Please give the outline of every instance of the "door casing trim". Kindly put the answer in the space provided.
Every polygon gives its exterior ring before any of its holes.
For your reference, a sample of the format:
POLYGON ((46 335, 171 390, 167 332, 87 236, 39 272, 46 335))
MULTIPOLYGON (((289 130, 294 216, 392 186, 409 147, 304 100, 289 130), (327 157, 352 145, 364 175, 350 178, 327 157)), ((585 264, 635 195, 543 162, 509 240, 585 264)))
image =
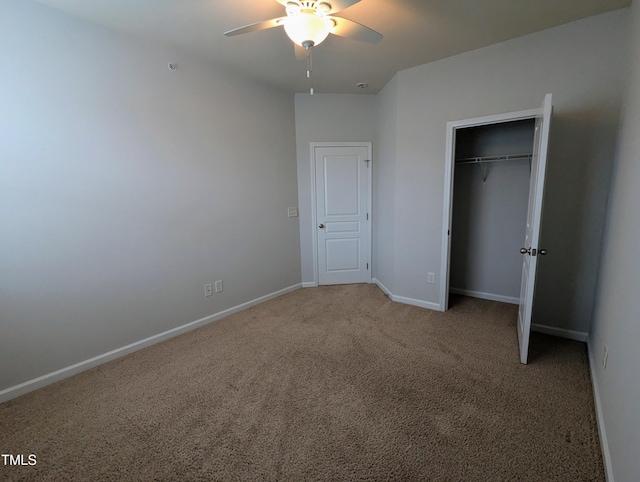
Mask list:
POLYGON ((502 123, 535 118, 542 115, 542 108, 524 110, 447 122, 446 130, 446 152, 445 163, 443 215, 441 259, 440 290, 439 302, 440 312, 448 310, 451 237, 450 234, 452 220, 453 198, 453 186, 455 170, 455 146, 457 129, 502 123))

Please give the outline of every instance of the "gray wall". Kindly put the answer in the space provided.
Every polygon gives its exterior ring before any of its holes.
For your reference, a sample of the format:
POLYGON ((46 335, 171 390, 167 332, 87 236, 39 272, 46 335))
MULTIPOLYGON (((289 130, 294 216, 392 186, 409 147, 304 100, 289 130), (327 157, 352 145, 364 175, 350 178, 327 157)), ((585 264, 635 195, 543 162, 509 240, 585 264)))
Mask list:
POLYGON ((395 274, 394 261, 396 256, 395 249, 395 221, 396 215, 395 192, 396 187, 395 178, 395 157, 398 119, 397 104, 398 86, 397 75, 379 93, 376 99, 377 141, 377 161, 373 173, 374 193, 373 202, 374 206, 373 231, 373 277, 393 294, 395 287, 395 274))
MULTIPOLYGON (((522 256, 518 251, 523 245, 526 223, 530 177, 530 164, 527 158, 478 164, 456 164, 454 172, 453 213, 451 236, 450 271, 450 288, 463 291, 467 294, 508 302, 519 302, 522 273, 522 256)), ((455 159, 464 159, 474 157, 532 154, 535 123, 531 120, 512 122, 456 130, 455 159)))
POLYGON ((311 223, 311 199, 310 142, 373 142, 373 163, 374 174, 376 169, 375 120, 375 96, 347 94, 336 95, 328 94, 295 94, 295 105, 299 211, 302 276, 303 283, 314 283, 313 270, 314 262, 312 248, 312 237, 315 233, 315 228, 311 223))
POLYGON ((612 470, 610 481, 625 482, 638 480, 640 476, 640 459, 637 454, 640 443, 640 377, 637 372, 640 365, 640 295, 640 258, 637 253, 640 242, 640 216, 637 211, 640 204, 640 66, 640 1, 634 0, 631 8, 634 34, 628 85, 624 101, 625 109, 623 115, 608 213, 608 219, 599 284, 596 296, 596 307, 591 339, 592 368, 602 411, 612 470), (608 360, 606 370, 602 365, 604 347, 608 347, 608 360))
POLYGON ((396 76, 393 95, 380 98, 398 118, 389 136, 378 139, 378 150, 385 153, 377 169, 392 171, 387 180, 395 186, 384 188, 395 210, 389 223, 393 230, 393 241, 386 240, 384 245, 393 245, 393 294, 432 303, 439 303, 439 284, 427 284, 427 272, 441 272, 446 122, 455 120, 538 107, 545 93, 554 93, 554 107, 542 241, 550 253, 539 265, 538 299, 545 301, 534 306, 534 323, 587 333, 590 323, 612 156, 614 152, 625 61, 628 29, 627 10, 622 10, 590 18, 400 72, 396 76))
POLYGON ((3 0, 0 18, 1 71, 0 76, 0 246, 0 390, 237 305, 300 283, 298 219, 287 217, 287 207, 297 205, 294 104, 291 96, 223 72, 215 66, 177 51, 154 46, 23 0, 3 0), (202 285, 224 279, 224 292, 205 299, 202 285), (179 64, 177 73, 167 70, 170 60, 179 64))

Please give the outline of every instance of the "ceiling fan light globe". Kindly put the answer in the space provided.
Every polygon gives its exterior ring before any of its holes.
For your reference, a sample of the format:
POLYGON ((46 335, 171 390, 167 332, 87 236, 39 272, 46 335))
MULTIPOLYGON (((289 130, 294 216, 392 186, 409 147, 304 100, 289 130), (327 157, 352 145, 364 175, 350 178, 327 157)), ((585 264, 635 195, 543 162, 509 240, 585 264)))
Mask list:
POLYGON ((291 40, 298 45, 302 47, 304 43, 315 45, 319 45, 323 40, 324 41, 334 27, 333 23, 330 18, 302 13, 297 15, 293 15, 286 18, 284 22, 284 29, 291 40))

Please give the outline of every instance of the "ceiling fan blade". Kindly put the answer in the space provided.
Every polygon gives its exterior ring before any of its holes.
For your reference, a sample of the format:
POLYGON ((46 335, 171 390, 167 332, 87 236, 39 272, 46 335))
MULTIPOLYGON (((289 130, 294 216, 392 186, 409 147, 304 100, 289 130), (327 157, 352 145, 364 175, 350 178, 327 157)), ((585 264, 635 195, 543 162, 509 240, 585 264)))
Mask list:
MULTIPOLYGON (((326 13, 332 14, 345 9, 355 4, 360 2, 362 0, 320 0, 316 3, 326 3, 330 5, 331 9, 326 13)), ((292 0, 276 0, 286 8, 288 3, 292 0)), ((295 3, 299 3, 299 0, 293 0, 295 3)))
POLYGON ((288 17, 281 17, 251 24, 230 30, 224 33, 225 36, 233 36, 247 33, 255 31, 264 30, 276 27, 283 25, 282 21, 288 17))
POLYGON ((345 9, 360 2, 362 0, 326 0, 325 3, 329 3, 331 5, 331 9, 329 13, 332 14, 345 9))
POLYGON ((381 41, 383 37, 383 35, 372 29, 356 22, 342 17, 333 16, 331 17, 336 23, 334 29, 330 32, 336 35, 370 43, 377 43, 381 41))
POLYGON ((294 44, 294 48, 295 52, 296 60, 302 61, 307 59, 308 52, 305 48, 300 46, 296 44, 294 44))

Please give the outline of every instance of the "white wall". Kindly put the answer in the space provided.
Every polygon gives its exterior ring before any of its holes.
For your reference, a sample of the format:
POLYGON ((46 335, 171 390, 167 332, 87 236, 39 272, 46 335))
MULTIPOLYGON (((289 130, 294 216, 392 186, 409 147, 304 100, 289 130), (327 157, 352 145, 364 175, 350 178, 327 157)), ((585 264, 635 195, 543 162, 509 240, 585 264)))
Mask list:
POLYGON ((440 273, 442 238, 446 123, 450 121, 538 107, 547 91, 555 95, 542 244, 550 253, 539 265, 538 303, 534 307, 534 322, 574 331, 589 332, 609 177, 619 111, 628 32, 627 11, 621 10, 583 20, 400 72, 395 77, 396 136, 388 141, 379 138, 379 150, 388 153, 382 160, 394 173, 387 178, 395 187, 385 189, 393 194, 394 295, 436 304, 439 300, 439 283, 427 284, 427 272, 440 273))
POLYGON ((314 283, 313 270, 314 262, 312 248, 312 238, 315 234, 315 228, 311 223, 311 163, 310 142, 373 142, 373 158, 372 162, 374 173, 376 168, 375 121, 375 95, 333 94, 295 94, 295 105, 299 212, 302 276, 303 283, 314 283))
POLYGON ((300 283, 298 219, 287 217, 287 207, 297 205, 294 106, 291 96, 221 71, 217 66, 174 50, 151 45, 24 0, 3 0, 0 18, 0 106, 0 327, 0 390, 268 294, 300 283), (224 279, 224 292, 205 299, 202 285, 224 279), (166 68, 170 60, 179 64, 177 73, 166 68))
POLYGON ((395 191, 396 187, 395 178, 395 159, 398 120, 397 103, 398 88, 397 75, 380 91, 376 98, 377 144, 377 160, 373 174, 373 205, 374 216, 373 221, 373 275, 380 284, 388 291, 393 293, 395 289, 395 274, 394 261, 396 257, 395 246, 395 220, 396 214, 395 191))
POLYGON ((640 66, 640 1, 634 0, 631 9, 634 36, 627 90, 624 99, 624 109, 612 185, 600 278, 596 298, 596 307, 591 339, 590 351, 602 416, 600 420, 605 429, 607 446, 611 464, 610 481, 625 482, 637 481, 640 477, 640 377, 637 372, 640 365, 640 295, 640 258, 637 253, 640 242, 640 216, 637 211, 640 204, 640 66), (602 366, 604 347, 608 347, 608 360, 606 370, 602 366))

